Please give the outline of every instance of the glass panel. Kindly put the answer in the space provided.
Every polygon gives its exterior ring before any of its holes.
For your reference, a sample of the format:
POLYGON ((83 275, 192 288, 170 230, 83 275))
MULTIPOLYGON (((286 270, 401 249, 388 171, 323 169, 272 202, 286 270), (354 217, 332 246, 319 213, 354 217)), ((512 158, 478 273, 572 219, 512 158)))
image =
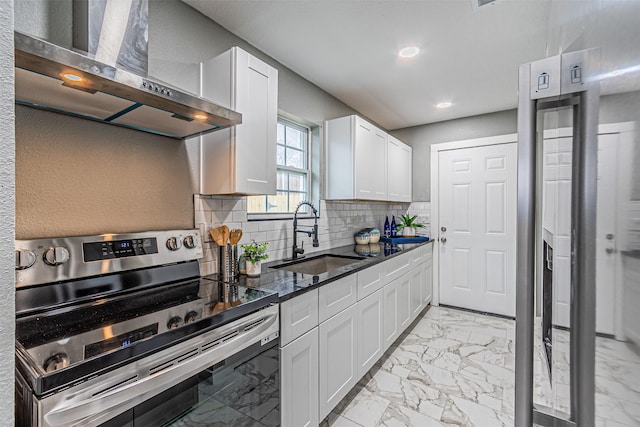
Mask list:
POLYGON ((288 172, 284 171, 278 171, 277 174, 277 189, 280 190, 288 190, 288 186, 287 179, 288 172))
POLYGON ((299 130, 289 127, 286 131, 286 145, 292 147, 299 149, 304 149, 305 134, 299 130))
MULTIPOLYGON (((291 211, 294 211, 299 203, 303 201, 305 198, 306 194, 302 193, 289 193, 289 204, 291 208, 291 211)), ((300 208, 299 212, 306 212, 308 211, 308 207, 309 206, 305 205, 304 206, 300 208)))
POLYGON ((304 152, 295 149, 287 148, 286 153, 286 166, 292 167, 300 169, 305 169, 305 161, 304 152))
POLYGON ((262 213, 266 212, 266 196, 247 196, 247 213, 262 213))
POLYGON ((287 193, 279 192, 275 196, 271 195, 267 196, 267 213, 284 213, 288 212, 287 199, 287 193))
POLYGON ((306 189, 306 175, 302 174, 294 173, 289 173, 289 190, 293 191, 297 191, 304 192, 306 189))
POLYGON ((277 144, 285 145, 285 127, 282 123, 278 123, 277 126, 277 144))
POLYGON ((277 157, 276 162, 277 160, 277 165, 281 165, 286 166, 285 157, 285 147, 280 145, 277 145, 277 157))

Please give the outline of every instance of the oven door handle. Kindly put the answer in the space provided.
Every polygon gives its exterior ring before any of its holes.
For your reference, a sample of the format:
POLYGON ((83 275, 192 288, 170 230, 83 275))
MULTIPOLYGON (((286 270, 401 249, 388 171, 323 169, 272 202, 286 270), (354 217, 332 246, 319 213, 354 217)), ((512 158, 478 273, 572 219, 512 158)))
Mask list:
POLYGON ((80 425, 86 418, 108 413, 115 408, 135 401, 136 405, 155 395, 160 391, 167 389, 177 384, 181 381, 195 374, 209 366, 211 354, 205 353, 196 356, 200 363, 193 360, 189 363, 178 364, 138 381, 122 385, 106 392, 76 402, 72 401, 55 408, 45 415, 46 424, 51 426, 64 425, 80 425))
POLYGON ((127 404, 127 409, 145 401, 163 391, 200 372, 213 364, 230 356, 278 330, 279 317, 276 310, 274 314, 267 316, 268 320, 258 327, 224 343, 214 351, 206 351, 190 358, 184 363, 179 363, 137 381, 123 384, 105 392, 94 395, 86 399, 75 401, 71 399, 56 407, 43 416, 47 426, 84 426, 102 423, 109 420, 113 415, 112 410, 127 404))

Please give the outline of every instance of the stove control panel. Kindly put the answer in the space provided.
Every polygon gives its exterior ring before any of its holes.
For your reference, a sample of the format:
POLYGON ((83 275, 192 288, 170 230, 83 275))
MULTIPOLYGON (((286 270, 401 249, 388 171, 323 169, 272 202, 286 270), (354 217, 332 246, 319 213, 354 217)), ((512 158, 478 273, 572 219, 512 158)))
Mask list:
POLYGON ((196 260, 203 256, 202 240, 197 229, 154 231, 136 233, 106 234, 90 236, 64 237, 15 241, 15 259, 16 287, 29 286, 51 283, 150 267, 196 260))

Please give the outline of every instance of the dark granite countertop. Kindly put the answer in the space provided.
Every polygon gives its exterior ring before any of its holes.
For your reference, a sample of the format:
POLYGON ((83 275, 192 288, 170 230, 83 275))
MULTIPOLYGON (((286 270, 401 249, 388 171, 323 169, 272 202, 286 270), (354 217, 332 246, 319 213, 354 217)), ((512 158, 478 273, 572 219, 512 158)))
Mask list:
MULTIPOLYGON (((248 287, 270 290, 278 292, 280 303, 301 294, 389 259, 412 250, 432 243, 432 241, 422 243, 395 245, 382 243, 366 245, 350 245, 307 254, 305 260, 328 254, 352 257, 364 257, 352 264, 332 270, 328 272, 316 275, 297 273, 281 269, 270 268, 285 262, 280 260, 263 263, 261 277, 249 277, 241 275, 237 284, 248 287)), ((219 274, 209 275, 203 278, 220 282, 219 274)))

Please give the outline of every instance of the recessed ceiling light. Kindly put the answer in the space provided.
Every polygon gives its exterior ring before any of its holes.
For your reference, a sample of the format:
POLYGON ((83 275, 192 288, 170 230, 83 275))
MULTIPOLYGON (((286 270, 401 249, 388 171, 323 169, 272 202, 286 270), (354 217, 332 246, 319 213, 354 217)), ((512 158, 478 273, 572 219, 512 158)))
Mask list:
POLYGON ((68 81, 79 82, 83 80, 83 78, 76 74, 72 73, 65 73, 61 76, 68 81))
POLYGON ((437 104, 436 103, 436 108, 441 109, 448 108, 452 106, 453 104, 452 102, 448 101, 444 102, 441 102, 437 104))
POLYGON ((198 120, 202 121, 207 119, 207 116, 204 114, 198 114, 194 115, 194 117, 197 121, 198 120))
POLYGON ((411 46, 403 48, 399 51, 399 56, 403 58, 410 58, 416 56, 420 51, 419 47, 414 46, 411 46))

